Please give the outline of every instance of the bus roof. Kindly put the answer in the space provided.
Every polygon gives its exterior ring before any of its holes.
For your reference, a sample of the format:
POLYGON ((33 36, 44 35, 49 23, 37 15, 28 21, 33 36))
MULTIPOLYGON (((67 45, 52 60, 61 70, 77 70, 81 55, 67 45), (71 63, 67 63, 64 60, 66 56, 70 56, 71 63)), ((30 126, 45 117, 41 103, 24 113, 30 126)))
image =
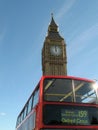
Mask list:
POLYGON ((42 76, 41 79, 50 78, 64 78, 69 79, 80 80, 84 80, 90 82, 95 82, 95 81, 90 79, 84 78, 73 76, 59 76, 61 75, 57 76, 52 76, 54 75, 50 76, 52 75, 48 75, 46 76, 42 76))

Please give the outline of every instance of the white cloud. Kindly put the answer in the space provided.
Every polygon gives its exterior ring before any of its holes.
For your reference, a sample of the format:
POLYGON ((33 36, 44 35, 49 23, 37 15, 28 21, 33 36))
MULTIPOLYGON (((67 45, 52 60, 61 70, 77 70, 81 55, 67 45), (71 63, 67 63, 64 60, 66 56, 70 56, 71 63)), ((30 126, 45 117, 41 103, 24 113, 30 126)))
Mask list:
POLYGON ((58 20, 62 18, 63 16, 64 15, 71 9, 74 4, 75 4, 76 0, 67 0, 62 6, 59 10, 56 16, 58 20))
POLYGON ((5 116, 7 114, 5 112, 1 112, 0 115, 1 116, 5 116))
POLYGON ((97 36, 98 38, 98 24, 96 24, 92 26, 88 29, 83 32, 79 35, 76 36, 78 37, 75 37, 71 42, 70 40, 70 45, 68 46, 68 50, 70 58, 74 55, 78 54, 78 52, 80 52, 84 49, 88 47, 86 46, 89 46, 91 39, 93 42, 93 38, 94 40, 97 36))

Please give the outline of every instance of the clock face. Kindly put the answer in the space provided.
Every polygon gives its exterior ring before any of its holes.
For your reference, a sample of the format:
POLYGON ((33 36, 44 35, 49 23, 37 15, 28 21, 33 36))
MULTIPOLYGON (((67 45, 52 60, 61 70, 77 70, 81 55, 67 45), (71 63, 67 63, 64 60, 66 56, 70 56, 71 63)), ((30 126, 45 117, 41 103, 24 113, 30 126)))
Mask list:
POLYGON ((61 48, 59 46, 53 45, 55 46, 51 46, 50 50, 51 54, 55 56, 59 56, 61 53, 61 48))

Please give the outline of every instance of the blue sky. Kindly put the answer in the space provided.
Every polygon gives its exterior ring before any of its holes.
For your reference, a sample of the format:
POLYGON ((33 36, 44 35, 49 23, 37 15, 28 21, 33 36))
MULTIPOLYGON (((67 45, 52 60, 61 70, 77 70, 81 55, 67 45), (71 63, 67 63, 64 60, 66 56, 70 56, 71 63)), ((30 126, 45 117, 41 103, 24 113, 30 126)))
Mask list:
POLYGON ((39 80, 42 74, 41 57, 41 51, 45 37, 47 33, 48 26, 51 19, 51 13, 55 14, 53 15, 56 22, 59 26, 59 31, 61 35, 65 39, 67 46, 67 60, 68 62, 67 67, 68 71, 68 75, 71 75, 79 77, 84 77, 92 79, 98 79, 98 0, 41 0, 43 1, 37 0, 0 0, 0 130, 14 130, 17 116, 39 80))

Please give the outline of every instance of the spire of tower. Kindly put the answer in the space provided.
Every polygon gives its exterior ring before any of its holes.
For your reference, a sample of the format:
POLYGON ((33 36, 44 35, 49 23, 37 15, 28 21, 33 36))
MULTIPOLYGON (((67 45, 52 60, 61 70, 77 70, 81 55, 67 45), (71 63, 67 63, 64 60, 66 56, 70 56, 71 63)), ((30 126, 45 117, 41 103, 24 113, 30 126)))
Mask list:
POLYGON ((51 21, 50 26, 58 27, 54 20, 53 15, 53 13, 51 13, 51 21))
POLYGON ((57 32, 58 31, 58 27, 54 20, 53 15, 53 13, 51 13, 51 20, 50 24, 48 28, 48 32, 49 31, 57 32))
POLYGON ((51 13, 51 21, 48 27, 48 31, 47 38, 54 39, 63 39, 60 35, 58 29, 58 27, 53 17, 53 13, 51 13))
POLYGON ((53 17, 53 13, 51 13, 51 19, 53 17))

